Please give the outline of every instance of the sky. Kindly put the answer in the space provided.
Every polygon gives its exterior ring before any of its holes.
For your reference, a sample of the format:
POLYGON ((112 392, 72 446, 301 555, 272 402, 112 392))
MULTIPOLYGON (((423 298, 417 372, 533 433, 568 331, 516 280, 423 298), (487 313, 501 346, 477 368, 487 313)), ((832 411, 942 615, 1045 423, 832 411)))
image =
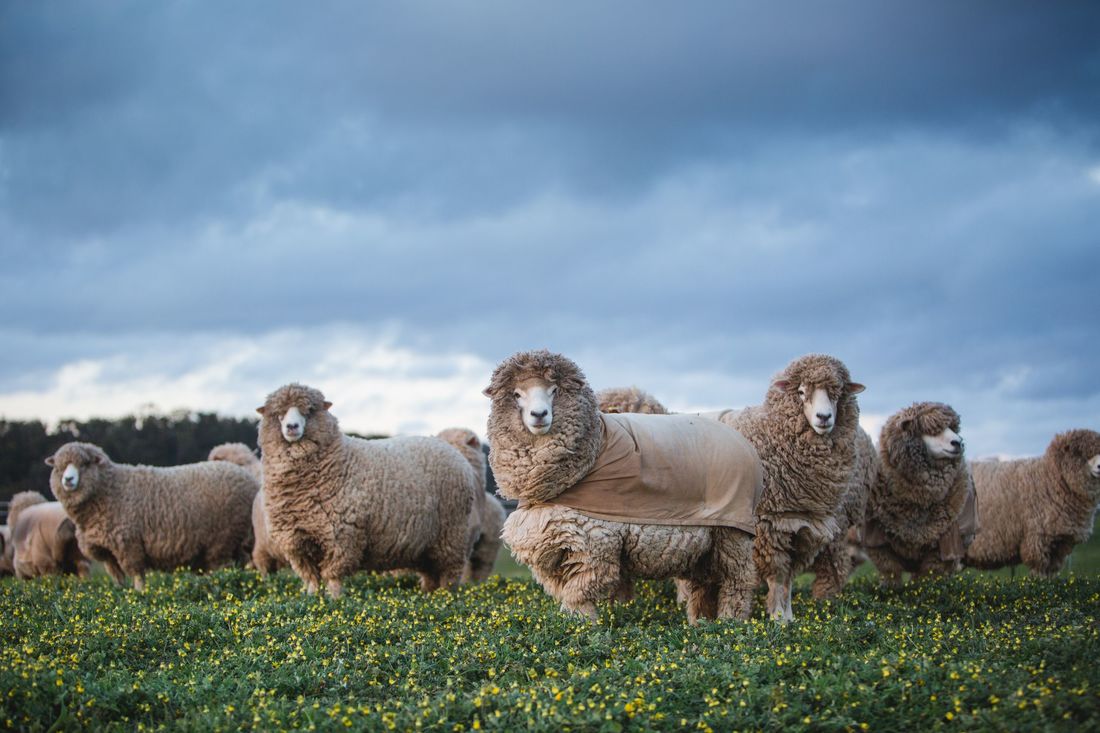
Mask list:
POLYGON ((956 407, 970 457, 1037 455, 1057 431, 1100 427, 1100 123, 1100 7, 1093 3, 843 1, 827 3, 450 2, 112 2, 0 3, 0 392, 0 418, 48 421, 185 409, 249 416, 277 386, 296 380, 323 389, 344 429, 367 433, 429 433, 457 424, 484 433, 489 404, 481 393, 495 365, 520 349, 549 348, 577 360, 595 388, 637 384, 680 412, 760 403, 772 376, 800 354, 822 351, 840 357, 861 384, 862 422, 874 435, 887 416, 915 401, 938 400, 956 407))

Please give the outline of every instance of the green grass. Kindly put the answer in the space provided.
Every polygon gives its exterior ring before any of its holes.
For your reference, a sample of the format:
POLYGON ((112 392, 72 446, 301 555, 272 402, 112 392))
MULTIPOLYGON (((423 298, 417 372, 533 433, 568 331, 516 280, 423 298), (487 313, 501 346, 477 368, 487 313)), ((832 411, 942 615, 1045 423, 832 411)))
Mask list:
POLYGON ((822 730, 1100 730, 1100 578, 1077 575, 1047 580, 970 575, 895 590, 880 589, 873 577, 857 578, 841 598, 816 604, 802 591, 795 597, 797 621, 783 628, 764 620, 760 608, 752 621, 687 625, 668 584, 642 584, 637 601, 604 609, 596 626, 567 616, 530 580, 495 577, 485 584, 424 596, 412 580, 361 574, 348 582, 345 598, 335 602, 305 596, 287 571, 264 581, 248 570, 226 570, 205 576, 153 574, 145 595, 113 587, 106 577, 0 581, 0 726, 28 729, 371 729, 494 730, 749 729, 811 728, 822 730))

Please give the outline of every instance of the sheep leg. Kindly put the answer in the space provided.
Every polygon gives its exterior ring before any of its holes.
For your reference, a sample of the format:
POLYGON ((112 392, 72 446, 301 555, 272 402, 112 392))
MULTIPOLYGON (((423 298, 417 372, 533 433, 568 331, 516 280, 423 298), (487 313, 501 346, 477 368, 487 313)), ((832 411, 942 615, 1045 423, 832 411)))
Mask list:
POLYGON ((753 549, 754 561, 759 575, 764 578, 768 586, 766 605, 768 616, 774 620, 784 622, 793 616, 790 611, 790 594, 791 558, 790 554, 792 539, 790 533, 776 532, 768 521, 761 519, 758 523, 753 549))
POLYGON ((293 570, 303 582, 305 591, 311 595, 316 594, 320 587, 320 575, 316 566, 303 557, 291 555, 288 559, 293 570))
MULTIPOLYGON (((571 568, 568 576, 561 585, 561 601, 564 609, 586 616, 594 622, 598 616, 595 602, 600 599, 611 597, 612 593, 620 587, 622 580, 618 563, 606 561, 587 554, 572 556, 563 563, 571 568)), ((600 557, 619 558, 619 552, 605 554, 601 551, 600 557)))
POLYGON ((850 561, 845 540, 843 536, 824 547, 815 559, 812 567, 815 577, 812 588, 812 594, 815 599, 823 599, 832 597, 843 589, 850 571, 850 561))
POLYGON ((678 588, 682 587, 685 594, 686 610, 689 624, 694 625, 701 619, 715 619, 718 614, 718 591, 716 586, 692 580, 677 580, 678 588))
POLYGON ((334 599, 339 599, 342 595, 342 584, 340 578, 331 577, 329 578, 325 578, 326 589, 330 597, 334 599))
POLYGON ((878 547, 869 547, 865 549, 880 576, 882 585, 895 588, 901 584, 904 567, 899 557, 886 545, 878 547))
POLYGON ((143 557, 136 552, 130 552, 118 558, 121 569, 127 575, 132 577, 133 581, 133 586, 136 591, 144 591, 145 587, 145 566, 143 557))
POLYGON ((631 579, 621 579, 619 583, 612 595, 612 600, 619 603, 627 603, 633 600, 635 596, 634 586, 631 579))
POLYGON ((1032 575, 1043 577, 1049 577, 1056 574, 1060 570, 1061 562, 1053 563, 1051 555, 1051 541, 1037 534, 1028 534, 1021 546, 1021 561, 1029 567, 1032 575))
POLYGON ((751 616, 754 590, 757 583, 756 569, 753 559, 753 536, 735 529, 723 529, 716 530, 713 574, 720 579, 716 588, 716 614, 719 619, 734 618, 746 621, 751 616))

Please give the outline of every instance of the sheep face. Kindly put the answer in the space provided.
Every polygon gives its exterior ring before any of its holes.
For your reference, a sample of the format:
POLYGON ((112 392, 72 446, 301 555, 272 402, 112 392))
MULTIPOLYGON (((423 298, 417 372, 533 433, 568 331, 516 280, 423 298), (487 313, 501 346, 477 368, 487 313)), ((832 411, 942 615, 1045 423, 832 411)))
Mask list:
POLYGON ((962 454, 963 448, 961 437, 953 430, 948 428, 935 435, 922 435, 922 440, 928 452, 933 458, 944 459, 954 459, 962 454))
POLYGON ((794 414, 795 404, 800 408, 808 426, 818 435, 829 435, 837 425, 840 410, 846 409, 844 404, 851 403, 850 398, 864 391, 864 385, 850 381, 848 371, 841 361, 834 357, 818 354, 810 354, 793 361, 773 383, 768 399, 790 400, 782 410, 787 414, 794 414))
POLYGON ((293 384, 284 386, 270 395, 263 406, 256 411, 263 416, 260 429, 261 435, 275 429, 286 443, 295 444, 307 438, 316 438, 320 432, 328 432, 325 425, 335 420, 328 411, 333 404, 326 400, 320 391, 303 385, 293 384))
POLYGON ((1100 478, 1100 454, 1097 454, 1089 460, 1088 464, 1090 475, 1094 478, 1100 478))
POLYGON ((529 378, 517 383, 514 388, 513 395, 523 423, 527 430, 533 435, 540 436, 549 432, 553 423, 553 400, 558 390, 558 386, 542 378, 529 378))
POLYGON ((55 497, 64 503, 78 503, 91 494, 99 474, 110 466, 110 460, 100 448, 92 444, 72 442, 64 445, 52 456, 46 459, 45 463, 53 468, 50 480, 51 489, 55 497))
POLYGON ((1067 484, 1085 492, 1095 499, 1100 497, 1100 433, 1091 430, 1079 429, 1059 434, 1051 442, 1047 450, 1048 458, 1053 460, 1067 484))

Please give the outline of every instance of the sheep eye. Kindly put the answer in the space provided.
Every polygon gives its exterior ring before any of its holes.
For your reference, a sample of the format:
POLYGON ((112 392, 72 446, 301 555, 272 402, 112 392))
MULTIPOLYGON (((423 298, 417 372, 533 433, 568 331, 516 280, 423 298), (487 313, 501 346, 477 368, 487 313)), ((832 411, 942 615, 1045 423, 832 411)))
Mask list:
POLYGON ((513 394, 514 399, 518 400, 521 398, 521 394, 518 391, 513 394))

